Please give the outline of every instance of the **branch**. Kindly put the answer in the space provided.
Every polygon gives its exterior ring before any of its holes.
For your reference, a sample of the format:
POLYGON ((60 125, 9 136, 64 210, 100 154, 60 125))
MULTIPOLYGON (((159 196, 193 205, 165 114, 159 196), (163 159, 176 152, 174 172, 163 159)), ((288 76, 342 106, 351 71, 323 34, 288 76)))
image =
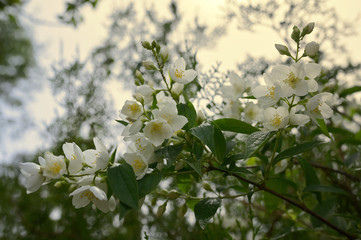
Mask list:
POLYGON ((240 180, 250 184, 260 189, 261 190, 268 192, 277 197, 297 207, 305 212, 309 213, 311 215, 324 223, 331 228, 335 230, 349 239, 352 240, 356 239, 356 237, 348 233, 332 223, 327 220, 315 212, 308 208, 304 205, 277 192, 265 186, 265 185, 254 182, 239 175, 228 171, 223 169, 218 168, 210 165, 209 169, 212 170, 216 170, 227 174, 235 177, 240 180))
MULTIPOLYGON (((316 163, 312 163, 310 162, 311 165, 316 168, 323 169, 321 170, 332 172, 341 174, 350 179, 359 182, 361 182, 361 179, 356 176, 350 174, 341 170, 334 169, 330 167, 324 166, 316 163)), ((295 160, 293 161, 297 164, 299 164, 299 162, 295 160)))

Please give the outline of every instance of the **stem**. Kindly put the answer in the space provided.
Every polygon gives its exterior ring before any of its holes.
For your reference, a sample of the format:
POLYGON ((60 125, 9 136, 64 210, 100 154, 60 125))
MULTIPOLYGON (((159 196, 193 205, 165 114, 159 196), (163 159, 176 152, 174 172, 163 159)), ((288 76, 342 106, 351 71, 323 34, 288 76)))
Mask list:
POLYGON ((322 222, 331 228, 335 230, 349 239, 352 240, 356 239, 356 237, 348 233, 342 229, 327 220, 301 203, 297 202, 296 201, 281 194, 267 187, 263 184, 260 184, 236 174, 223 169, 219 169, 219 168, 212 166, 209 167, 210 170, 216 170, 227 174, 233 176, 242 181, 251 184, 256 187, 273 195, 287 202, 308 213, 322 222))
POLYGON ((163 70, 163 65, 161 64, 160 63, 158 56, 154 49, 152 51, 154 56, 155 56, 156 61, 158 65, 159 71, 161 74, 163 81, 164 81, 169 92, 171 95, 171 89, 168 84, 164 75, 163 70))
POLYGON ((269 171, 270 171, 271 167, 272 167, 275 156, 276 151, 278 147, 282 132, 283 129, 281 129, 278 133, 278 134, 274 148, 272 154, 271 159, 267 168, 266 172, 266 176, 267 176, 269 171))
POLYGON ((190 199, 201 200, 206 198, 209 199, 232 199, 240 197, 243 197, 247 195, 248 194, 243 193, 243 194, 234 195, 230 196, 225 196, 209 197, 200 197, 184 196, 179 196, 182 198, 186 199, 190 199))

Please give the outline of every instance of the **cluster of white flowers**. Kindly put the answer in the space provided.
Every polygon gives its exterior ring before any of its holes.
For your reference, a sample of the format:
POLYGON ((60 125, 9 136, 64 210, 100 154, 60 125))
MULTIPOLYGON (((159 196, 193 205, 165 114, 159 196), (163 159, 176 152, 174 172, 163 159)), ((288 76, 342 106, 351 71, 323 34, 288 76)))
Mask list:
POLYGON ((317 124, 317 119, 326 119, 331 117, 333 113, 331 106, 333 97, 331 93, 319 93, 310 98, 305 106, 299 103, 299 100, 308 94, 317 92, 318 88, 318 84, 315 79, 321 72, 321 66, 315 63, 310 63, 296 62, 290 66, 280 65, 273 67, 272 72, 263 74, 266 85, 257 86, 252 89, 253 95, 258 101, 260 107, 265 109, 263 111, 263 125, 266 129, 275 131, 290 125, 301 126, 309 122, 310 118, 317 124))
POLYGON ((137 87, 136 92, 134 96, 136 100, 127 100, 120 111, 120 117, 129 122, 122 132, 125 141, 129 143, 127 150, 123 155, 126 162, 131 165, 136 175, 137 179, 141 179, 146 173, 148 169, 148 165, 156 161, 154 151, 158 147, 167 139, 169 139, 188 122, 187 118, 178 114, 177 105, 176 101, 172 98, 172 94, 179 96, 183 89, 184 84, 191 82, 197 76, 197 72, 191 69, 185 70, 185 62, 183 58, 179 58, 172 67, 169 68, 170 81, 170 89, 157 90, 148 85, 142 85, 137 87), (153 103, 154 96, 155 96, 157 108, 154 108, 153 103))
POLYGON ((49 152, 45 153, 44 157, 38 157, 39 164, 30 162, 20 163, 20 168, 21 172, 25 178, 25 185, 28 194, 37 191, 43 185, 55 180, 70 183, 75 190, 69 194, 74 197, 72 202, 76 209, 86 206, 91 202, 99 209, 104 212, 115 209, 115 200, 113 196, 108 199, 106 194, 107 192, 107 185, 104 179, 98 173, 108 168, 110 156, 106 148, 99 138, 93 138, 95 149, 90 149, 83 152, 77 144, 73 143, 64 143, 62 148, 65 156, 56 156, 49 152))
POLYGON ((243 118, 243 120, 250 123, 254 122, 258 122, 262 120, 262 115, 259 106, 250 100, 244 101, 239 100, 247 93, 249 93, 250 88, 250 84, 245 80, 241 78, 238 74, 234 72, 230 72, 228 76, 229 82, 224 85, 221 89, 225 103, 225 107, 223 111, 223 115, 227 117, 234 118, 238 119, 243 118), (242 103, 244 103, 243 110, 242 107, 242 103), (243 111, 243 116, 241 115, 243 111))
MULTIPOLYGON (((147 172, 149 164, 156 162, 155 151, 165 140, 170 138, 188 122, 186 116, 178 115, 177 104, 184 85, 194 80, 197 75, 196 70, 186 70, 184 58, 179 58, 169 70, 169 79, 163 79, 167 81, 167 89, 154 89, 151 85, 144 85, 144 80, 140 72, 136 74, 143 80, 142 85, 138 86, 134 95, 135 100, 127 100, 121 110, 120 115, 128 123, 122 133, 124 140, 128 143, 127 150, 123 155, 124 160, 133 168, 136 178, 141 179, 147 172)), ((118 163, 109 163, 110 156, 106 148, 99 138, 95 137, 94 142, 95 148, 84 151, 75 143, 64 143, 62 148, 65 156, 56 156, 49 152, 43 157, 39 157, 39 164, 30 162, 20 163, 20 169, 25 179, 25 185, 28 194, 37 191, 41 186, 54 181, 56 186, 65 183, 70 184, 73 190, 70 194, 73 205, 77 208, 86 207, 91 201, 96 208, 104 212, 113 211, 116 205, 114 196, 107 196, 106 172, 109 167, 118 165, 118 163)))

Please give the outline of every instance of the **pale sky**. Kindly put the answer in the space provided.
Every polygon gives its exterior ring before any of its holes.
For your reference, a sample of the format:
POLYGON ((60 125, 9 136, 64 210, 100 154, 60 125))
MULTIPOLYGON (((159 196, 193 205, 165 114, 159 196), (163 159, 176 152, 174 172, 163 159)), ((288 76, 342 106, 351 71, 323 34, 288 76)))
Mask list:
MULTIPOLYGON (((124 0, 101 0, 96 10, 86 7, 83 11, 86 21, 77 29, 57 23, 56 16, 64 11, 65 0, 53 0, 49 1, 39 0, 29 0, 25 8, 24 22, 29 28, 34 39, 34 44, 38 48, 36 58, 38 64, 43 72, 44 80, 52 75, 51 65, 57 62, 62 57, 70 61, 77 56, 84 60, 95 46, 99 46, 106 37, 109 23, 108 17, 114 9, 127 5, 124 0), (27 16, 29 15, 46 23, 47 24, 39 24, 27 16)), ((263 56, 269 59, 273 59, 278 56, 273 46, 281 40, 274 33, 266 31, 246 34, 237 30, 234 24, 226 37, 221 38, 214 49, 203 49, 198 52, 198 59, 203 66, 202 70, 206 70, 217 61, 222 61, 223 70, 235 70, 235 64, 245 58, 248 53, 256 57, 263 56)), ((215 23, 221 18, 222 12, 220 8, 224 1, 220 0, 183 0, 178 2, 180 11, 190 24, 197 12, 201 21, 206 21, 210 24, 215 23)), ((38 93, 35 93, 34 99, 28 107, 38 128, 43 131, 45 124, 50 123, 55 115, 56 104, 52 97, 51 90, 47 86, 38 93)), ((47 147, 45 139, 39 135, 38 131, 27 132, 21 140, 6 141, 0 161, 9 161, 15 152, 21 149, 27 151, 33 151, 40 147, 47 147)), ((330 0, 330 6, 335 6, 340 16, 347 20, 351 20, 361 13, 361 0, 330 0)), ((348 49, 352 49, 352 59, 361 63, 360 35, 345 40, 348 49)), ((131 91, 125 91, 119 83, 112 87, 114 96, 119 96, 120 91, 122 98, 117 97, 115 108, 120 109, 125 100, 131 98, 131 91)), ((164 11, 169 5, 169 0, 159 0, 157 1, 136 1, 140 8, 143 3, 156 2, 158 7, 164 11)), ((357 30, 361 35, 361 26, 357 30)))

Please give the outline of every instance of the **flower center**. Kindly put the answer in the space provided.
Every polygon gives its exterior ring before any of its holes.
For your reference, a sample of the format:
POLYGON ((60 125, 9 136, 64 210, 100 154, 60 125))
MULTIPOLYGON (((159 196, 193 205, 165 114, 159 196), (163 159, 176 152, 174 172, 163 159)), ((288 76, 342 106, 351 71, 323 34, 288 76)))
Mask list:
POLYGON ((140 111, 140 108, 138 104, 135 103, 131 105, 130 104, 129 108, 133 115, 134 114, 135 114, 140 111))
POLYGON ((273 87, 267 87, 268 93, 266 96, 270 98, 274 98, 275 90, 275 86, 271 86, 273 87))
POLYGON ((84 197, 88 198, 89 201, 92 201, 93 199, 97 199, 91 191, 87 190, 87 191, 82 192, 80 198, 84 198, 84 197))
POLYGON ((151 133, 158 132, 161 130, 163 123, 154 123, 151 128, 151 133))
POLYGON ((183 76, 184 71, 182 70, 176 69, 175 74, 176 77, 178 78, 182 78, 183 76))
POLYGON ((132 164, 132 167, 136 170, 138 171, 143 169, 145 166, 144 162, 141 160, 137 159, 136 158, 132 164))
POLYGON ((296 85, 299 80, 299 78, 297 78, 293 72, 290 72, 288 75, 287 79, 284 80, 284 83, 288 85, 292 88, 295 89, 296 85))
POLYGON ((60 164, 58 162, 54 162, 56 163, 53 163, 49 170, 53 173, 56 174, 58 174, 60 172, 61 168, 60 164))
POLYGON ((318 109, 322 106, 322 102, 318 99, 318 106, 312 110, 312 111, 316 113, 320 113, 320 109, 318 109))
POLYGON ((282 122, 283 118, 277 113, 275 113, 273 118, 272 121, 271 121, 273 125, 278 127, 282 122))

